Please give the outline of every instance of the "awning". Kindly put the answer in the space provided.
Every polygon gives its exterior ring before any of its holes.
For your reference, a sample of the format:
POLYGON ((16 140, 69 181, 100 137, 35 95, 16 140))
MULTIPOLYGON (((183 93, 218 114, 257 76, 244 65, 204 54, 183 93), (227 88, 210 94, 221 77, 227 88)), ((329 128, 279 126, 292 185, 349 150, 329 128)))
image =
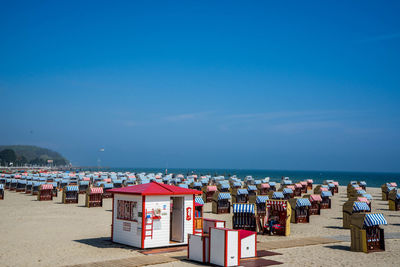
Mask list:
POLYGON ((52 190, 53 189, 53 185, 51 184, 42 184, 41 187, 42 190, 52 190))
POLYGON ((186 184, 179 184, 178 186, 182 188, 184 188, 188 189, 188 185, 186 184))
POLYGON ((91 193, 94 194, 103 194, 103 188, 101 187, 91 187, 90 190, 91 193))
POLYGON ((229 189, 230 187, 230 185, 226 183, 223 183, 220 185, 221 189, 229 189))
POLYGON ((218 196, 218 200, 222 200, 231 199, 231 197, 230 193, 224 192, 220 192, 218 196))
POLYGON ((330 188, 334 188, 335 186, 333 183, 329 183, 328 186, 330 188))
POLYGON ((331 197, 332 195, 331 191, 322 191, 321 193, 321 197, 331 197))
POLYGON ((215 186, 207 186, 206 190, 208 191, 206 192, 212 192, 217 191, 217 187, 215 186))
POLYGON ((284 198, 284 196, 282 192, 274 192, 272 196, 273 199, 279 199, 284 198))
POLYGON ((254 213, 254 205, 252 204, 233 204, 233 213, 254 213))
POLYGON ((295 188, 302 188, 302 184, 300 183, 296 183, 295 186, 295 188))
POLYGON ((323 192, 329 191, 329 189, 325 187, 320 187, 320 191, 323 192))
POLYGON ((198 196, 196 196, 195 199, 195 204, 202 205, 204 205, 205 204, 202 197, 198 196))
POLYGON ((373 200, 373 198, 371 194, 363 194, 362 196, 368 199, 369 200, 373 200))
POLYGON ((251 191, 256 191, 257 189, 257 187, 253 185, 249 185, 248 184, 247 189, 251 191))
POLYGON ((360 181, 359 184, 360 185, 366 186, 368 184, 364 181, 360 181))
POLYGON ((287 185, 293 184, 292 183, 292 181, 290 180, 284 180, 283 179, 282 184, 287 185))
POLYGON ((80 180, 79 185, 89 185, 89 181, 81 181, 80 180))
POLYGON ((287 209, 287 203, 286 201, 282 201, 276 200, 275 201, 271 200, 267 200, 266 203, 267 208, 280 211, 283 211, 287 209))
POLYGON ((391 182, 390 185, 392 187, 397 187, 397 183, 393 182, 391 182))
POLYGON ((298 198, 296 203, 296 207, 300 207, 311 206, 311 204, 309 200, 310 199, 304 198, 298 198))
POLYGON ((305 181, 303 181, 299 183, 303 186, 306 186, 308 183, 305 181))
POLYGON ((365 197, 358 197, 357 200, 359 202, 367 202, 365 203, 369 204, 369 202, 367 198, 365 197))
POLYGON ((66 191, 78 191, 78 189, 79 191, 78 186, 66 186, 66 191))
POLYGON ((235 182, 233 183, 234 187, 241 187, 242 186, 241 182, 235 182))
POLYGON ((364 225, 367 226, 383 225, 387 225, 387 222, 383 215, 384 214, 376 214, 371 213, 371 214, 365 214, 364 225))
POLYGON ((269 182, 269 185, 272 186, 276 186, 276 182, 269 182))
POLYGON ((336 186, 339 186, 339 183, 337 181, 333 181, 335 182, 331 182, 336 186))
POLYGON ((367 203, 365 202, 354 202, 353 205, 353 211, 370 211, 370 209, 367 203))
POLYGON ((285 187, 288 188, 292 190, 295 190, 295 186, 291 185, 285 187))
POLYGON ((264 183, 260 185, 262 189, 263 188, 270 188, 270 185, 268 183, 264 183))
POLYGON ((238 189, 237 192, 238 195, 248 195, 248 190, 246 189, 238 189))
POLYGON ((310 199, 313 201, 319 202, 317 201, 322 201, 322 200, 321 196, 316 194, 312 194, 311 196, 310 194, 310 199))
POLYGON ((362 195, 366 193, 366 191, 362 190, 357 190, 357 194, 362 195))
POLYGON ((193 185, 195 187, 200 187, 203 185, 199 182, 194 182, 193 185))
POLYGON ((262 203, 266 203, 266 201, 270 199, 269 198, 268 196, 261 195, 263 196, 257 196, 256 201, 257 204, 262 203))
POLYGON ((313 183, 313 180, 311 179, 307 179, 307 183, 313 183))
POLYGON ((293 190, 289 188, 284 188, 283 190, 283 194, 292 194, 293 192, 293 190))

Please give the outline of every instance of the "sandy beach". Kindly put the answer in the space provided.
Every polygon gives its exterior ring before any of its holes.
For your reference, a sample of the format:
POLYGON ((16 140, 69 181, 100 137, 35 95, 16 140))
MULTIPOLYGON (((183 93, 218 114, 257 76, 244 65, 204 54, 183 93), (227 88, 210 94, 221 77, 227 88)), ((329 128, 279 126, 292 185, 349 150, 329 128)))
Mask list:
MULTIPOLYGON (((80 195, 79 204, 61 204, 61 194, 51 202, 36 201, 36 197, 6 190, 5 200, 0 201, 0 266, 62 266, 128 258, 139 256, 144 257, 135 248, 112 243, 110 239, 111 219, 111 199, 105 199, 102 208, 84 208, 84 195, 80 195)), ((349 247, 350 230, 342 229, 342 206, 346 199, 346 187, 340 186, 340 193, 335 195, 332 202, 332 210, 322 210, 321 216, 311 216, 310 224, 292 224, 290 237, 268 236, 258 235, 258 241, 263 242, 296 239, 307 237, 327 237, 338 239, 338 243, 279 249, 273 250, 283 255, 270 256, 266 258, 284 263, 280 266, 368 266, 398 266, 400 258, 400 213, 388 210, 388 202, 380 200, 381 196, 380 188, 367 188, 367 192, 373 196, 372 211, 383 213, 389 224, 384 226, 386 239, 386 251, 371 254, 350 252, 349 247)), ((211 213, 211 204, 207 203, 204 209, 204 217, 222 219, 227 221, 227 227, 231 227, 231 215, 217 215, 211 213)), ((189 266, 196 265, 186 261, 178 261, 166 264, 160 264, 156 266, 189 266)), ((175 255, 186 255, 180 252, 175 255)))

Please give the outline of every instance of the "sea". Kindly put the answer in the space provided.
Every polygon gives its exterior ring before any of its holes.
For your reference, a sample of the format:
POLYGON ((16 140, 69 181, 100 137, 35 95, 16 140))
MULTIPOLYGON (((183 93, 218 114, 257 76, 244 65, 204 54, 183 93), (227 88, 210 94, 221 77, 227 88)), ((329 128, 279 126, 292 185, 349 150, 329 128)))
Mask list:
MULTIPOLYGON (((306 179, 313 179, 314 184, 319 184, 326 180, 333 180, 338 181, 340 185, 346 185, 351 181, 365 181, 369 187, 380 187, 383 183, 390 182, 395 182, 400 185, 400 173, 365 172, 324 171, 305 171, 283 170, 272 170, 250 169, 198 169, 176 168, 171 168, 166 171, 169 173, 189 175, 193 174, 202 175, 208 175, 217 176, 222 175, 227 177, 235 175, 239 178, 243 179, 247 176, 251 176, 255 179, 262 179, 266 177, 270 177, 270 181, 280 182, 282 177, 289 177, 294 182, 302 181, 306 179)), ((138 173, 142 172, 149 173, 165 173, 166 169, 160 168, 107 168, 102 171, 125 172, 133 172, 138 173)))

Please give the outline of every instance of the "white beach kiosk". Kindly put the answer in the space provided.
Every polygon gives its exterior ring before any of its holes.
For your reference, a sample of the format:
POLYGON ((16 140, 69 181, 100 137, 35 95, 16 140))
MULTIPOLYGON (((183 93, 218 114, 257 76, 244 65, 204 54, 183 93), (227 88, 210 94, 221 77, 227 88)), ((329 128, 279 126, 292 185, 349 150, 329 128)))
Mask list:
POLYGON ((187 244, 188 234, 194 234, 195 212, 195 196, 203 193, 200 191, 154 182, 150 183, 111 189, 106 191, 113 194, 112 227, 111 238, 113 242, 124 244, 144 249, 149 248, 173 246, 187 244))

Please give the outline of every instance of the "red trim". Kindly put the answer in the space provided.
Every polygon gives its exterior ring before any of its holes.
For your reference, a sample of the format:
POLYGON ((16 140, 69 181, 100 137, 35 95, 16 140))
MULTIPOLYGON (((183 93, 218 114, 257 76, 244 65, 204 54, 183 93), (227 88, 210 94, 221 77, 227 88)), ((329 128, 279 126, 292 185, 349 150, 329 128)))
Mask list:
POLYGON ((145 209, 145 196, 142 196, 142 233, 141 244, 141 248, 144 249, 145 233, 145 229, 146 231, 145 226, 146 228, 145 223, 146 218, 145 209))
POLYGON ((257 233, 255 233, 255 257, 257 257, 257 233))
POLYGON ((114 226, 114 194, 112 197, 112 223, 111 228, 112 226, 111 233, 111 241, 114 242, 113 238, 114 226))
POLYGON ((239 231, 238 234, 238 260, 237 265, 240 265, 241 251, 241 241, 239 231))
POLYGON ((193 234, 195 234, 195 195, 193 195, 193 214, 192 218, 193 222, 193 234))
POLYGON ((206 246, 206 238, 205 236, 201 236, 201 238, 203 242, 203 254, 202 252, 203 256, 203 263, 206 263, 206 252, 205 254, 206 246))
POLYGON ((189 260, 189 244, 190 240, 190 236, 188 233, 188 242, 187 253, 187 257, 189 260))
POLYGON ((224 257, 224 266, 227 266, 227 259, 228 255, 227 254, 228 240, 227 235, 228 237, 228 231, 225 230, 225 242, 224 257))

